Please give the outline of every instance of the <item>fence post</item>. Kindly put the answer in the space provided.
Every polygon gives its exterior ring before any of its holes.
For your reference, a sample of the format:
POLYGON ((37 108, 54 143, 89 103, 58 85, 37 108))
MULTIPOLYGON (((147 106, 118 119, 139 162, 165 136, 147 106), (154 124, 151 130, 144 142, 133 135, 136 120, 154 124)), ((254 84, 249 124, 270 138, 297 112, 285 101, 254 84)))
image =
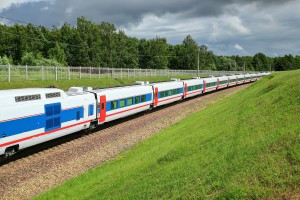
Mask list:
POLYGON ((58 67, 56 65, 55 70, 55 80, 58 80, 58 67))
POLYGON ((129 68, 127 69, 128 71, 127 76, 129 79, 129 68))
POLYGON ((98 75, 99 79, 100 79, 101 71, 101 67, 99 66, 98 70, 99 68, 98 75))
POLYGON ((8 82, 12 81, 11 80, 11 74, 10 76, 11 70, 10 72, 11 68, 10 64, 8 64, 8 82))
POLYGON ((70 74, 70 66, 68 66, 68 80, 70 80, 71 79, 70 74))
POLYGON ((44 66, 42 64, 42 80, 44 80, 44 66))
POLYGON ((25 79, 28 80, 28 66, 26 64, 25 69, 25 79))
POLYGON ((91 65, 89 68, 89 74, 91 80, 91 65))
POLYGON ((134 79, 135 77, 135 67, 134 69, 134 79))
POLYGON ((123 76, 123 71, 121 67, 121 81, 123 76))
POLYGON ((81 71, 81 66, 79 66, 79 70, 80 70, 79 74, 80 76, 80 80, 82 78, 81 71))

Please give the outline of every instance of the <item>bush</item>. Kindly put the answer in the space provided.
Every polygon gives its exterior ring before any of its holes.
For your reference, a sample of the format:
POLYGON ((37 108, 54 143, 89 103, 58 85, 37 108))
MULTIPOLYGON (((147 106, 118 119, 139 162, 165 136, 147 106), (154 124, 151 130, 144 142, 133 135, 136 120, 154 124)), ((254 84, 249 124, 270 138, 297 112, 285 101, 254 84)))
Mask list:
POLYGON ((31 51, 31 53, 26 52, 22 57, 21 59, 21 63, 22 65, 39 66, 62 66, 64 65, 60 63, 55 59, 49 59, 45 58, 40 54, 34 55, 31 51))
POLYGON ((7 65, 13 62, 11 61, 10 60, 7 56, 2 56, 4 57, 0 57, 0 65, 7 65))

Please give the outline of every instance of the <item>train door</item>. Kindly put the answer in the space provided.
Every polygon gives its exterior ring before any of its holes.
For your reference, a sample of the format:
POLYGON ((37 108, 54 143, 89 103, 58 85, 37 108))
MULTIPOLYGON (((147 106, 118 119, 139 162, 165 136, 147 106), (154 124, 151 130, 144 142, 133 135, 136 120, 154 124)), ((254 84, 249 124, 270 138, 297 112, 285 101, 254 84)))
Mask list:
POLYGON ((206 81, 204 79, 203 84, 203 94, 206 90, 206 81))
POLYGON ((102 96, 100 96, 100 116, 99 121, 100 123, 105 122, 106 116, 106 96, 104 95, 102 96))
POLYGON ((187 83, 185 83, 184 86, 184 98, 186 98, 187 94, 187 83))
POLYGON ((158 102, 158 89, 159 88, 155 87, 154 98, 154 106, 157 106, 158 102))

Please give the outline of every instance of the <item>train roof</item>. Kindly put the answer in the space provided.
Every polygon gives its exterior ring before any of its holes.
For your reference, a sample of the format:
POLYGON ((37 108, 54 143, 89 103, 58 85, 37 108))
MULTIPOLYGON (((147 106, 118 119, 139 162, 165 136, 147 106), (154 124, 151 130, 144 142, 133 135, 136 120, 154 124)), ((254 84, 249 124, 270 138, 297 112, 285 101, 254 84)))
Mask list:
POLYGON ((4 90, 0 90, 0 95, 3 96, 18 96, 34 94, 41 94, 50 93, 59 92, 64 93, 64 91, 60 89, 54 88, 22 88, 20 89, 16 89, 4 90))
POLYGON ((92 91, 95 91, 100 92, 102 91, 113 90, 127 88, 132 88, 137 87, 135 88, 146 86, 150 86, 148 85, 143 85, 134 84, 130 85, 123 85, 111 87, 95 88, 94 87, 92 91))
POLYGON ((4 90, 0 90, 0 106, 10 106, 15 104, 16 103, 21 103, 25 102, 38 101, 48 99, 58 98, 65 97, 66 94, 63 90, 54 88, 25 88, 23 89, 16 89, 4 90))

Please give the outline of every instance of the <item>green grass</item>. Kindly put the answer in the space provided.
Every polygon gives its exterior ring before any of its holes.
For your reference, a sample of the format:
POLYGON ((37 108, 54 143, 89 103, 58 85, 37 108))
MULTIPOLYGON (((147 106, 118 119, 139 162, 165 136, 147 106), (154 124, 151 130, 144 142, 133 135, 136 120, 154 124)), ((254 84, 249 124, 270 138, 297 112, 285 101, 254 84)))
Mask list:
POLYGON ((300 193, 300 74, 300 70, 274 74, 268 76, 230 97, 210 106, 206 109, 192 115, 171 127, 140 143, 130 150, 121 154, 111 161, 87 172, 38 197, 37 199, 159 199, 191 199, 195 198, 206 199, 246 199, 279 198, 284 196, 288 199, 300 193))
MULTIPOLYGON (((170 80, 172 78, 170 77, 141 77, 137 78, 127 78, 119 79, 115 78, 115 79, 111 78, 91 79, 82 79, 60 80, 43 80, 45 81, 39 80, 26 80, 22 81, 6 82, 0 82, 0 90, 8 89, 25 88, 49 87, 52 86, 62 89, 66 91, 71 87, 74 86, 80 86, 101 87, 114 86, 128 84, 132 84, 136 81, 146 81, 153 82, 170 80)), ((179 76, 181 77, 176 76, 176 78, 190 78, 192 77, 183 76, 179 76)))

